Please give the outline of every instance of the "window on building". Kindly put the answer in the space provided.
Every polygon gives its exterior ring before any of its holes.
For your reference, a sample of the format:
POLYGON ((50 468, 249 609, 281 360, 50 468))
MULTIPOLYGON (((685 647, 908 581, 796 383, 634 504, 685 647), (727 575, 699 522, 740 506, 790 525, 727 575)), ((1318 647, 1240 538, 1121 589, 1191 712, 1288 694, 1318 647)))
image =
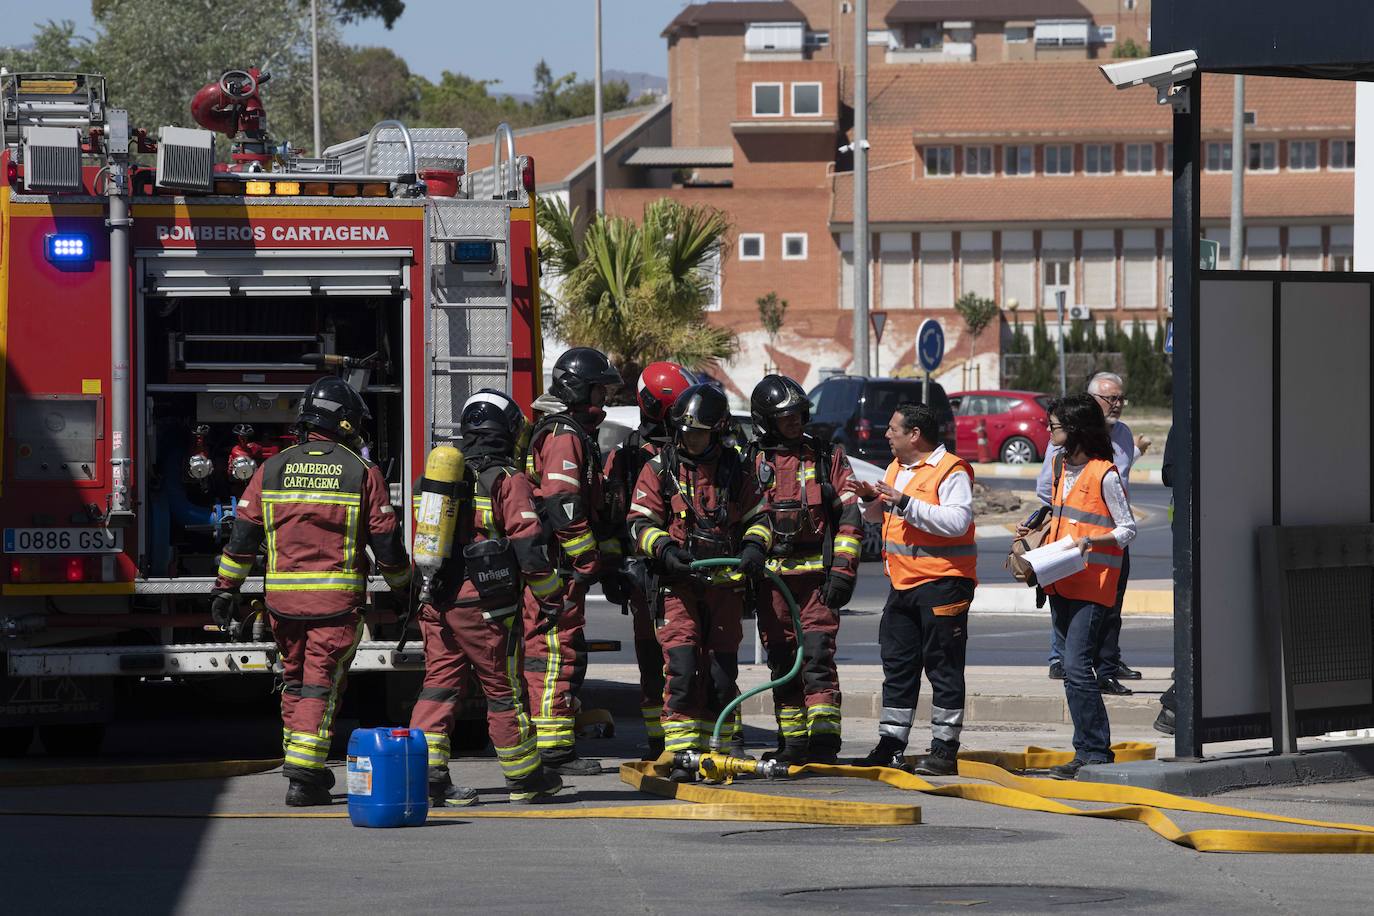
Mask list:
POLYGON ((953 175, 954 153, 953 147, 928 147, 923 149, 923 156, 925 164, 925 173, 927 177, 948 176, 953 175))
POLYGON ((1351 272, 1354 270, 1353 259, 1353 254, 1348 253, 1342 254, 1333 252, 1332 257, 1332 270, 1338 272, 1351 272))
POLYGON ((1282 268, 1279 227, 1246 227, 1245 238, 1245 251, 1248 270, 1278 270, 1282 268))
POLYGON ((806 31, 804 38, 804 44, 807 49, 815 49, 829 46, 830 42, 830 36, 828 31, 806 31))
POLYGON ((1006 175, 1025 176, 1034 174, 1034 147, 1029 145, 1015 145, 1004 147, 1003 156, 1003 170, 1006 175))
POLYGON ((939 25, 923 24, 916 27, 913 47, 926 50, 937 50, 943 47, 943 38, 944 34, 943 27, 939 25))
POLYGON ((1131 174, 1154 173, 1155 169, 1154 157, 1155 147, 1151 142, 1144 144, 1126 144, 1124 152, 1125 154, 1124 171, 1131 174))
POLYGON ((1034 309, 1036 300, 1036 279, 1032 232, 1024 230, 1008 230, 1001 233, 1002 263, 1002 306, 1011 309, 1014 303, 1017 309, 1034 309))
MULTIPOLYGON (((1232 167, 1232 147, 1230 142, 1208 142, 1206 148, 1205 170, 1210 171, 1230 171, 1232 167)), ((1170 157, 1172 162, 1172 149, 1170 157)))
POLYGON ((800 22, 749 23, 745 35, 745 50, 753 52, 795 52, 803 50, 805 24, 800 22))
POLYGON ((900 47, 896 40, 894 35, 888 30, 870 29, 867 34, 867 42, 869 46, 886 46, 890 48, 900 47))
POLYGON ((1355 140, 1330 140, 1330 169, 1352 170, 1355 166, 1355 140))
POLYGON ((1043 300, 1044 308, 1057 309, 1056 294, 1060 291, 1066 292, 1066 303, 1070 304, 1074 303, 1072 269, 1073 263, 1071 254, 1064 252, 1045 252, 1042 265, 1042 272, 1044 292, 1043 300))
POLYGON ((793 83, 791 87, 792 97, 792 115, 797 116, 818 116, 822 114, 821 97, 821 83, 793 83))
POLYGON ((808 256, 808 233, 784 233, 782 237, 783 255, 783 260, 806 260, 808 256))
POLYGON ((1082 19, 1080 20, 1037 20, 1034 29, 1035 44, 1040 47, 1082 47, 1087 45, 1090 31, 1090 20, 1082 19))
POLYGON ((952 241, 950 232, 923 232, 920 237, 921 307, 926 309, 949 308, 953 306, 953 271, 951 245, 952 241))
POLYGON ((1130 309, 1155 309, 1157 298, 1157 266, 1155 229, 1128 229, 1122 233, 1122 290, 1124 307, 1130 309))
POLYGON ((1247 145, 1247 171, 1273 171, 1277 169, 1277 144, 1272 141, 1263 141, 1261 142, 1252 142, 1247 145))
POLYGON ((994 174, 993 147, 988 146, 964 147, 964 174, 969 175, 990 175, 994 174))
POLYGON ((1049 145, 1044 147, 1044 172, 1048 175, 1070 175, 1074 173, 1073 154, 1073 147, 1069 145, 1049 145))
POLYGON ((1082 234, 1082 277, 1083 287, 1082 302, 1094 309, 1115 310, 1117 301, 1115 234, 1113 230, 1084 230, 1082 234))
POLYGON ((783 116, 782 101, 782 83, 753 83, 753 115, 757 117, 779 117, 783 116))
MULTIPOLYGON (((840 308, 846 310, 852 310, 854 306, 854 300, 855 266, 852 233, 840 233, 838 240, 841 256, 840 299, 840 308)), ((868 302, 869 307, 873 308, 875 286, 872 280, 871 267, 869 267, 868 302)))
POLYGON ((1137 0, 1124 0, 1124 6, 1127 11, 1135 10, 1137 6, 1137 0))
POLYGON ((709 279, 708 297, 705 306, 705 311, 720 311, 722 306, 722 289, 721 250, 719 245, 713 247, 703 263, 702 270, 709 279))
POLYGON ((973 293, 982 298, 992 299, 994 295, 994 266, 992 246, 992 233, 988 231, 966 231, 961 234, 960 257, 961 279, 961 294, 973 293))
POLYGON ((764 259, 764 235, 759 233, 744 233, 739 236, 739 260, 744 261, 758 261, 764 259))
POLYGON ((1093 29, 1093 37, 1095 43, 1108 44, 1114 43, 1116 39, 1116 27, 1113 23, 1108 25, 1096 26, 1093 29))
POLYGON ((1293 226, 1288 229, 1287 247, 1288 269, 1302 271, 1320 271, 1322 267, 1322 234, 1320 226, 1293 226))
POLYGON ((881 284, 881 304, 883 309, 910 309, 914 308, 912 237, 909 232, 884 232, 879 235, 879 268, 881 284))
POLYGON ((1029 41, 1031 34, 1031 28, 1024 26, 1006 26, 1004 36, 1005 41, 1010 44, 1021 44, 1029 41))
POLYGON ((1110 174, 1114 171, 1113 152, 1113 146, 1109 144, 1089 144, 1084 146, 1085 158, 1085 173, 1092 174, 1110 174))
POLYGON ((1319 141, 1288 141, 1288 169, 1293 170, 1315 170, 1319 168, 1319 141))

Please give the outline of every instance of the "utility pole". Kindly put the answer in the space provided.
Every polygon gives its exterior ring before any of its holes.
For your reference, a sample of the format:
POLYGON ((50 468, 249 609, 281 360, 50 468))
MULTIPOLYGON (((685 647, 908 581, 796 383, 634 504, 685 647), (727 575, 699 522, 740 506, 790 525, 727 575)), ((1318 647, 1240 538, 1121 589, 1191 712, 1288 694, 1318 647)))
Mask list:
POLYGON ((322 156, 322 143, 320 87, 318 47, 318 5, 317 0, 311 0, 311 44, 312 78, 313 136, 314 143, 313 155, 317 157, 322 156))
POLYGON ((1064 320, 1066 297, 1065 289, 1059 289, 1055 293, 1058 317, 1058 356, 1061 397, 1066 396, 1066 379, 1064 337, 1064 320))
POLYGON ((604 212, 605 204, 604 161, 604 123, 602 76, 602 0, 595 0, 595 67, 594 80, 595 154, 595 187, 596 209, 598 213, 604 212))
POLYGON ((868 0, 857 0, 855 7, 855 113, 853 151, 854 174, 853 185, 853 256, 854 260, 853 305, 853 368, 851 374, 865 376, 869 374, 869 292, 870 276, 869 253, 867 147, 867 42, 868 0))
POLYGON ((1245 106, 1244 76, 1237 74, 1234 78, 1234 102, 1232 148, 1232 169, 1230 235, 1230 266, 1233 271, 1242 269, 1243 243, 1243 192, 1244 174, 1247 163, 1244 114, 1245 106))

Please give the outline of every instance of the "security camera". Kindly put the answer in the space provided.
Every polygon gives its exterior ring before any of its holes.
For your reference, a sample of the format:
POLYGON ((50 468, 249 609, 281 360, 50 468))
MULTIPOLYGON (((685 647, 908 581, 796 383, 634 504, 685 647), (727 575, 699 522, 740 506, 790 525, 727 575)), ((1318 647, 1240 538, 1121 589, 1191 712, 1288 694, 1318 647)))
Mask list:
POLYGON ((1118 90, 1147 83, 1156 88, 1159 104, 1171 103, 1178 107, 1187 105, 1186 95, 1179 84, 1184 83, 1197 69, 1198 56, 1195 50, 1187 50, 1143 58, 1126 60, 1099 66, 1103 74, 1118 90))
MULTIPOLYGON (((851 142, 843 145, 838 148, 838 152, 843 153, 849 153, 855 151, 855 144, 851 142)), ((866 151, 870 149, 872 144, 867 140, 861 140, 859 146, 866 151)))

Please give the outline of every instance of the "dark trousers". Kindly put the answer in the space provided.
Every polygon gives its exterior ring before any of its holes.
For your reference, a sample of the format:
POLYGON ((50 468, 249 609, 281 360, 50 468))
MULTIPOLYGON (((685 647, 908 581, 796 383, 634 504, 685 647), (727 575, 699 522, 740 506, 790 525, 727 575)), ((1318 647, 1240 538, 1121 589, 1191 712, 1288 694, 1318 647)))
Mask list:
POLYGON ((891 589, 883 611, 879 631, 880 653, 884 670, 883 699, 879 728, 880 737, 894 738, 906 746, 915 714, 922 670, 932 688, 932 746, 941 745, 950 749, 957 748, 963 722, 968 609, 973 597, 974 583, 971 579, 949 577, 928 582, 910 589, 891 589))
MULTIPOLYGON (((1099 637, 1099 643, 1095 653, 1094 668, 1099 679, 1115 677, 1121 664, 1121 653, 1119 642, 1122 625, 1122 609, 1130 571, 1130 557, 1129 548, 1124 548, 1121 574, 1119 578, 1116 600, 1113 606, 1107 609, 1099 637)), ((1050 663, 1063 659, 1064 641, 1057 628, 1052 625, 1050 663)))
POLYGON ((1074 728, 1073 743, 1076 757, 1088 763, 1113 762, 1109 722, 1094 666, 1101 630, 1109 610, 1101 605, 1051 594, 1049 598, 1055 632, 1064 643, 1065 694, 1074 728))

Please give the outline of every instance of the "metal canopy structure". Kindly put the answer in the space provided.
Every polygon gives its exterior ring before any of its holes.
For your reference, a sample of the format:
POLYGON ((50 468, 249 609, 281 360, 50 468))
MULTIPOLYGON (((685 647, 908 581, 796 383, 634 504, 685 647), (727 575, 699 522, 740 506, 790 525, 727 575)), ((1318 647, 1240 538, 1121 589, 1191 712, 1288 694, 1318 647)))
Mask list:
MULTIPOLYGON (((1196 50, 1198 70, 1185 82, 1188 104, 1175 107, 1173 178, 1173 269, 1174 409, 1172 434, 1179 458, 1174 484, 1175 651, 1177 702, 1176 755, 1182 758, 1200 757, 1204 742, 1268 733, 1268 716, 1210 716, 1204 714, 1201 602, 1203 526, 1200 388, 1204 383, 1200 332, 1204 331, 1198 308, 1201 276, 1199 257, 1201 140, 1202 72, 1318 79, 1374 80, 1374 4, 1335 0, 1246 0, 1155 0, 1152 12, 1152 53, 1196 50)), ((1279 289, 1279 277, 1243 271, 1208 271, 1208 280, 1262 280, 1279 289)), ((1206 511, 1225 514, 1230 507, 1213 500, 1206 511)), ((1219 350, 1210 350, 1207 358, 1226 358, 1219 350)), ((1280 379, 1276 367, 1270 379, 1276 387, 1280 379)), ((1367 460, 1370 452, 1362 451, 1354 460, 1367 460)), ((1276 510, 1273 525, 1285 524, 1276 510)))

